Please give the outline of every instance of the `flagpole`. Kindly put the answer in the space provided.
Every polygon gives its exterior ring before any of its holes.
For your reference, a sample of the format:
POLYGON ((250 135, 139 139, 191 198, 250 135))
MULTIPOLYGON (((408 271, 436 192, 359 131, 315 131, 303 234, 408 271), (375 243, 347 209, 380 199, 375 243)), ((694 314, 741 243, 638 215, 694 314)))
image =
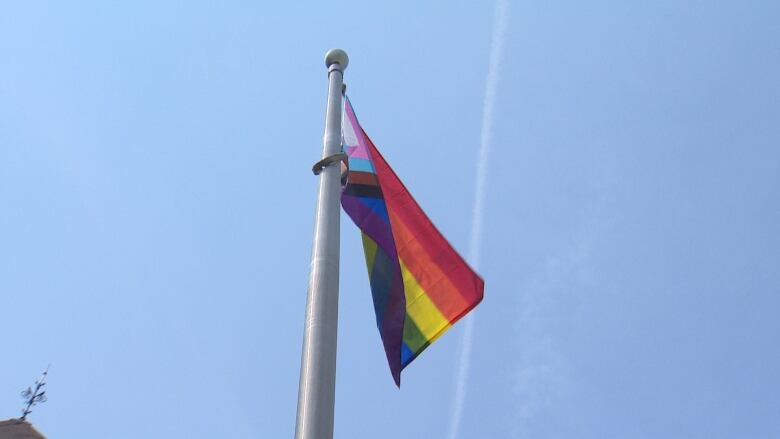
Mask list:
POLYGON ((339 265, 340 201, 340 167, 336 166, 341 152, 341 135, 343 72, 348 64, 347 54, 341 49, 332 49, 326 55, 325 62, 328 69, 329 84, 322 160, 315 165, 315 173, 321 175, 315 219, 315 225, 305 320, 298 398, 295 439, 331 439, 333 434, 336 365, 339 265))

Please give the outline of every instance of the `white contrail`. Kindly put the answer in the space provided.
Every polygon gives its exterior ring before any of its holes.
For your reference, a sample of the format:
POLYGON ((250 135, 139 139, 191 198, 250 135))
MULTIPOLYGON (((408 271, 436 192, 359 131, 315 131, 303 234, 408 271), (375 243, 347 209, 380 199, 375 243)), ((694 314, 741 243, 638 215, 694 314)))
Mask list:
MULTIPOLYGON (((470 244, 469 261, 475 269, 479 267, 480 251, 482 232, 485 191, 487 176, 487 166, 492 138, 493 117, 498 77, 508 20, 509 6, 509 0, 497 0, 494 13, 494 21, 483 105, 481 132, 477 163, 475 199, 472 220, 472 226, 470 244)), ((454 402, 449 438, 454 439, 458 437, 465 397, 472 343, 472 337, 474 325, 474 316, 467 316, 464 320, 464 329, 460 351, 459 367, 457 372, 454 402)))

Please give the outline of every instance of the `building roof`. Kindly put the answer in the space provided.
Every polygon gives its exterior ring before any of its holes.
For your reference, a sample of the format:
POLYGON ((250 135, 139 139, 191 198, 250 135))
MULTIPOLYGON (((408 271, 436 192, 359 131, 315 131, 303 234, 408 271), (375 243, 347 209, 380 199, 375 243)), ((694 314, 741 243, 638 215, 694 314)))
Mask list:
POLYGON ((45 439, 45 437, 33 427, 30 423, 16 419, 8 419, 10 420, 0 421, 0 439, 45 439))

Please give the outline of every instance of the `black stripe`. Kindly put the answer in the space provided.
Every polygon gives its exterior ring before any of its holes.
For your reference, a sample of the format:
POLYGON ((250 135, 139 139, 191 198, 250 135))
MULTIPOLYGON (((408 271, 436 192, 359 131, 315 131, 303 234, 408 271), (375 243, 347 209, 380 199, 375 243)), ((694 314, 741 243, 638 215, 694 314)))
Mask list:
POLYGON ((344 192, 349 195, 358 197, 375 198, 383 198, 382 192, 380 187, 376 186, 363 185, 357 184, 348 184, 344 192))

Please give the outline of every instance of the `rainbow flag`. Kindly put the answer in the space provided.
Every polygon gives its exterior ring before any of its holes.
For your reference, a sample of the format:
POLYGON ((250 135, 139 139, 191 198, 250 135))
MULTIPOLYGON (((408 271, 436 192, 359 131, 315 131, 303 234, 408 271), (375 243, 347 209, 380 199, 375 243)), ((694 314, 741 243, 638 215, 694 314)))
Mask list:
POLYGON ((345 99, 343 130, 344 148, 349 158, 347 180, 342 192, 341 201, 343 208, 361 230, 377 324, 393 378, 400 388, 400 372, 425 349, 482 300, 484 283, 433 225, 359 125, 349 100, 345 99))

